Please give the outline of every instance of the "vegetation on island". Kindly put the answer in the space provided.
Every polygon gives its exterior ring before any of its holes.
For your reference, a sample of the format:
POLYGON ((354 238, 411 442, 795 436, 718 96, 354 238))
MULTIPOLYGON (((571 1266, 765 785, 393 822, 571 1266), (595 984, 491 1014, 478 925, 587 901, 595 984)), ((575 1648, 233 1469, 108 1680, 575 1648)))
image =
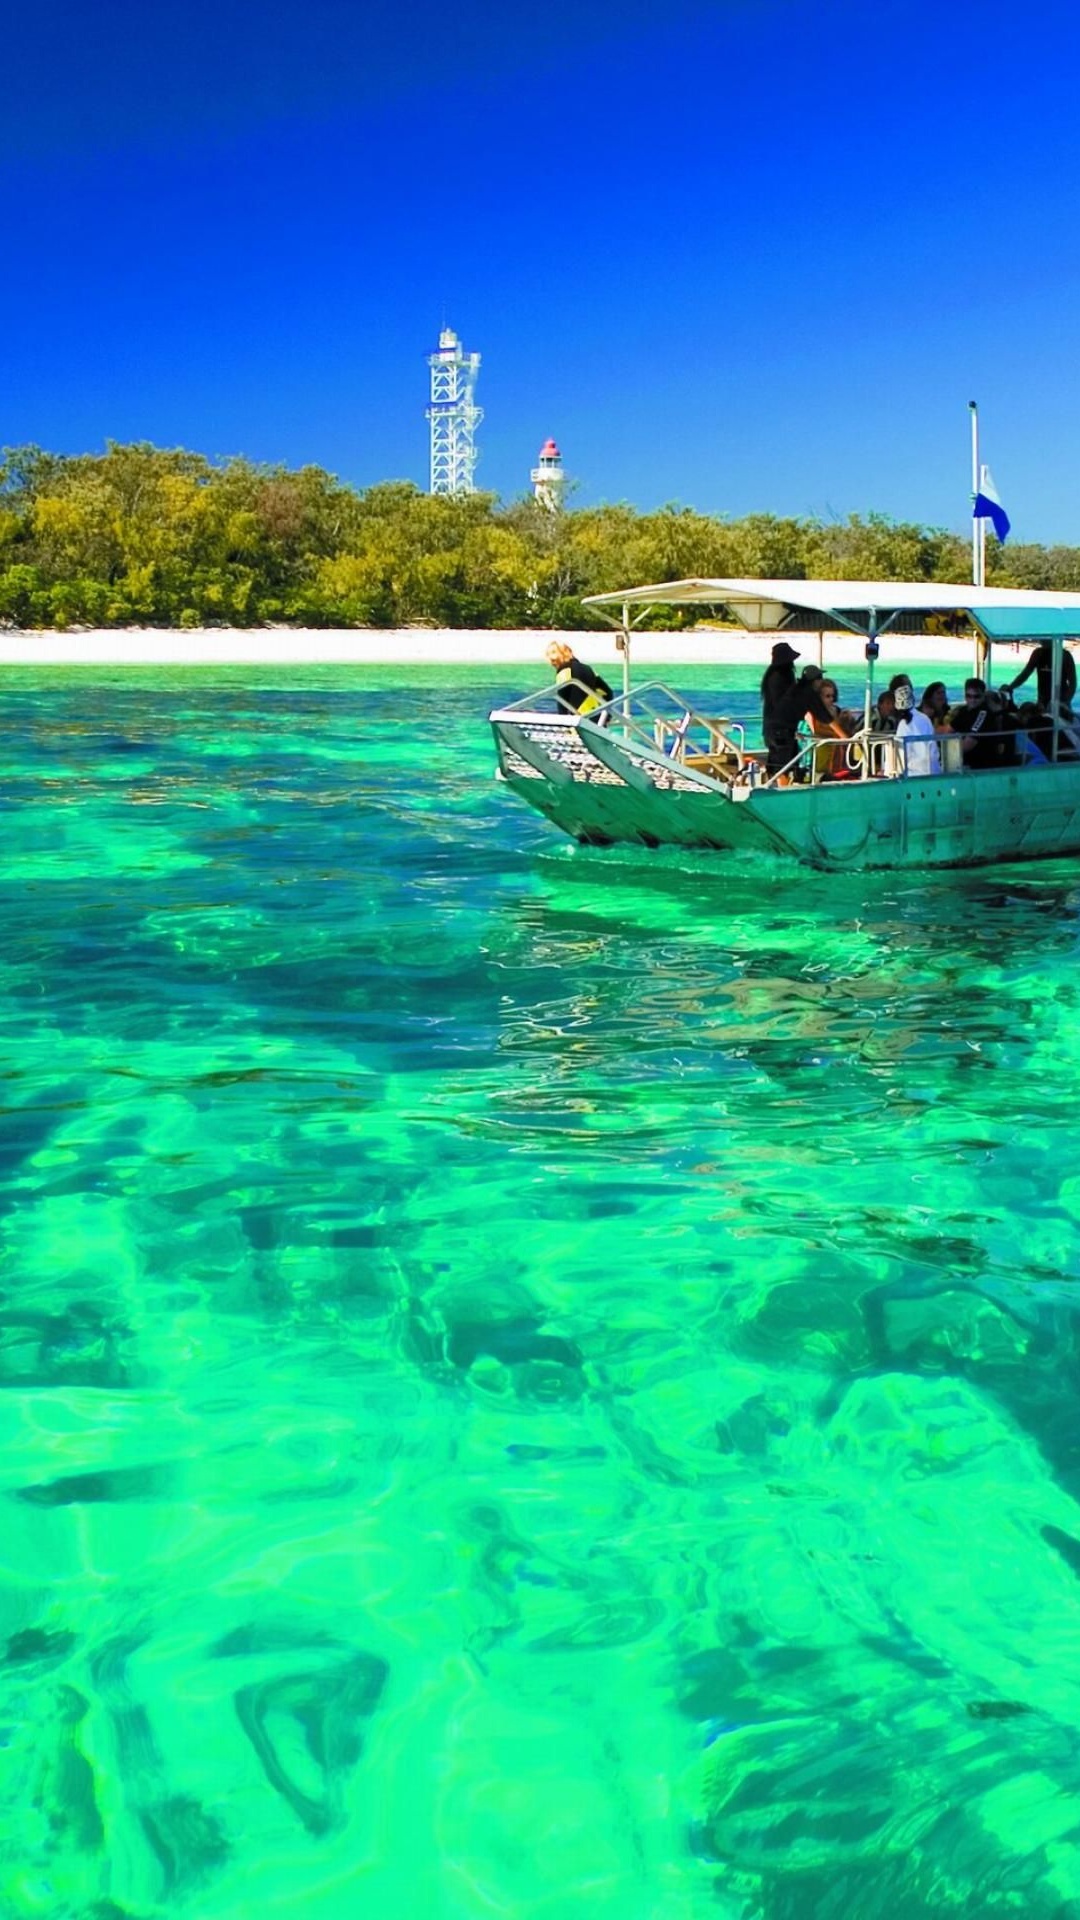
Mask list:
MULTIPOLYGON (((580 605, 582 595, 634 583, 700 575, 965 581, 971 575, 968 537, 871 514, 834 522, 756 514, 729 521, 673 505, 645 514, 621 503, 551 514, 530 498, 502 504, 493 494, 432 498, 410 483, 392 482, 357 491, 316 466, 293 470, 139 444, 110 444, 102 455, 54 455, 32 446, 6 451, 0 463, 0 623, 24 627, 157 625, 182 628, 289 623, 308 626, 576 627, 597 624, 580 605)), ((988 579, 1000 585, 1080 590, 1080 547, 998 544, 989 539, 988 579)))

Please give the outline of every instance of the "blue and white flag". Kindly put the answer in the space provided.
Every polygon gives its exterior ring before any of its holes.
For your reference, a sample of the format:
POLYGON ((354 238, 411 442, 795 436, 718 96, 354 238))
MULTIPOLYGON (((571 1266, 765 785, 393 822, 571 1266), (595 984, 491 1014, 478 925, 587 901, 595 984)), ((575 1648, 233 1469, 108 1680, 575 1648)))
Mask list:
POLYGON ((1010 520, 1002 505, 988 467, 984 464, 981 468, 981 483, 973 506, 973 519, 990 519, 998 541, 1004 544, 1010 530, 1010 520))

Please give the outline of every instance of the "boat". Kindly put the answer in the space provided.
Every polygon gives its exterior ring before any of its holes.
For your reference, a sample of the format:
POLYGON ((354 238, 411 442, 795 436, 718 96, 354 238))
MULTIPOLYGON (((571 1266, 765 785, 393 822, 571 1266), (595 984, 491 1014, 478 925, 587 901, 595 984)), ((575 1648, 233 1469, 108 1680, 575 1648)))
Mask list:
POLYGON ((933 868, 1024 861, 1080 852, 1080 731, 1065 708, 1049 729, 1053 742, 1045 759, 1010 725, 1009 738, 1021 745, 1018 763, 975 769, 965 764, 958 736, 941 735, 941 772, 915 774, 895 738, 874 731, 874 676, 882 642, 927 629, 972 635, 975 673, 989 683, 994 643, 1050 645, 1054 688, 1061 687, 1062 646, 1080 635, 1080 594, 931 583, 726 579, 686 579, 588 596, 583 603, 617 625, 624 672, 622 692, 589 713, 568 712, 555 686, 490 713, 502 783, 581 844, 777 852, 819 870, 933 868), (809 739, 785 770, 769 775, 763 750, 747 744, 744 728, 722 715, 702 715, 663 681, 631 686, 632 632, 657 607, 707 609, 763 639, 763 666, 772 641, 816 635, 819 659, 826 633, 858 634, 865 641, 866 675, 862 724, 843 749, 842 779, 821 774, 820 740, 809 739))

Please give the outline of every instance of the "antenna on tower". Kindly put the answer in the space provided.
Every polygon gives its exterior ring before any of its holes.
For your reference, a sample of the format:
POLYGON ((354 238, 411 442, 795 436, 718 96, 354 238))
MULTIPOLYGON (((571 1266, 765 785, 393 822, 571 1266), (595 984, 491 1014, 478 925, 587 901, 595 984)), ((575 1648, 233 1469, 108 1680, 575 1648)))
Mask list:
POLYGON ((426 415, 430 425, 430 494, 451 496, 474 493, 478 451, 475 444, 475 432, 484 414, 474 401, 481 356, 476 352, 466 354, 456 333, 444 325, 440 331, 438 350, 427 357, 430 370, 430 403, 426 415))

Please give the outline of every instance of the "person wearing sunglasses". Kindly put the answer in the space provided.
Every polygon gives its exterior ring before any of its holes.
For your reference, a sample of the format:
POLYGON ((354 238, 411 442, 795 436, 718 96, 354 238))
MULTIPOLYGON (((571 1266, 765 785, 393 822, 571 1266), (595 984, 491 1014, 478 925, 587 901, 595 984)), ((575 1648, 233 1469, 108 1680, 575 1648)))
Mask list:
POLYGON ((988 688, 982 679, 973 677, 965 682, 963 704, 952 709, 949 718, 950 730, 962 736, 962 749, 965 765, 974 770, 1017 764, 1016 723, 1007 712, 1000 694, 988 688))

